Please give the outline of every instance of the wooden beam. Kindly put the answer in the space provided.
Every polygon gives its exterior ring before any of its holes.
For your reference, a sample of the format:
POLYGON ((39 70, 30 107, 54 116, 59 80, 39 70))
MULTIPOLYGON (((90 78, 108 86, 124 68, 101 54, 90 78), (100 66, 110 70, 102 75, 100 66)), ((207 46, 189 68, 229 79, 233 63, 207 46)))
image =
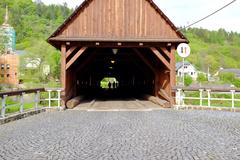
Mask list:
POLYGON ((71 59, 67 64, 66 66, 66 70, 69 69, 70 66, 82 55, 87 48, 88 47, 82 47, 71 59))
POLYGON ((88 64, 90 63, 97 53, 97 50, 96 50, 89 56, 88 56, 86 60, 85 59, 83 63, 81 63, 81 65, 77 68, 76 73, 78 72, 84 67, 88 64))
POLYGON ((171 59, 171 52, 170 52, 165 48, 167 47, 160 47, 161 51, 170 59, 171 59))
POLYGON ((169 102, 173 101, 172 100, 172 96, 171 98, 164 89, 160 89, 158 93, 160 97, 161 97, 168 101, 169 102))
POLYGON ((170 74, 170 78, 171 86, 172 88, 176 86, 176 63, 175 52, 175 48, 173 45, 171 48, 170 57, 171 55, 170 62, 171 67, 170 74))
POLYGON ((156 75, 157 71, 147 59, 136 49, 133 49, 134 51, 138 56, 139 58, 140 56, 140 59, 153 71, 156 75))
POLYGON ((66 58, 68 58, 72 53, 72 51, 73 53, 76 48, 77 50, 77 47, 76 46, 72 46, 67 52, 66 54, 66 58))
POLYGON ((66 83, 66 69, 65 71, 66 65, 66 45, 64 44, 62 45, 61 46, 61 82, 63 90, 65 91, 66 83))
POLYGON ((167 68, 167 69, 171 70, 171 68, 170 64, 161 54, 156 48, 152 47, 149 48, 152 50, 152 51, 158 58, 167 68))

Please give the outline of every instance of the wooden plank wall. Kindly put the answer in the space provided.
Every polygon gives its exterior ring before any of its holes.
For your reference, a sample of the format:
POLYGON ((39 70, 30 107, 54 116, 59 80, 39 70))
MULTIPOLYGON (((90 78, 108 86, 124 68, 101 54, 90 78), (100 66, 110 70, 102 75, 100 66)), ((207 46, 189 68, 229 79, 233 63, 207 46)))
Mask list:
POLYGON ((65 27, 63 31, 57 36, 64 37, 84 37, 88 38, 90 37, 105 38, 109 39, 114 38, 134 39, 134 38, 157 39, 155 38, 168 39, 174 39, 181 38, 177 34, 166 21, 152 6, 147 0, 93 0, 85 9, 74 18, 73 18, 71 23, 65 27))

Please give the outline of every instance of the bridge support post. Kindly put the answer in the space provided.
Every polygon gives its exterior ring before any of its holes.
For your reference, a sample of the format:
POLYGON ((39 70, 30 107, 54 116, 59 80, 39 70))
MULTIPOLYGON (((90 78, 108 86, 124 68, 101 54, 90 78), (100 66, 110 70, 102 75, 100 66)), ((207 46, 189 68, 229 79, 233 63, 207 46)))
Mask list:
POLYGON ((207 90, 206 90, 208 94, 208 107, 211 107, 211 90, 209 89, 207 90))
POLYGON ((181 105, 181 92, 182 90, 181 89, 177 89, 176 98, 177 110, 179 110, 181 105))
POLYGON ((203 89, 199 89, 200 96, 199 94, 200 98, 200 105, 202 108, 203 104, 203 89))
POLYGON ((3 95, 2 100, 2 105, 1 114, 1 118, 5 118, 6 105, 6 101, 7 95, 3 95))
POLYGON ((52 90, 48 90, 48 98, 49 106, 47 107, 51 108, 51 94, 52 90))
POLYGON ((231 90, 232 100, 232 109, 236 108, 235 107, 235 90, 231 90))
POLYGON ((65 101, 66 97, 66 44, 62 44, 61 47, 61 83, 63 90, 61 94, 62 101, 62 105, 65 109, 66 103, 66 99, 65 101))
POLYGON ((20 96, 20 113, 23 113, 24 111, 24 96, 23 98, 24 94, 23 92, 20 96))
POLYGON ((58 101, 57 99, 58 103, 58 109, 60 109, 60 105, 61 97, 60 98, 61 94, 61 90, 57 90, 58 96, 58 101))
POLYGON ((40 101, 40 91, 37 91, 35 94, 35 110, 39 109, 38 108, 38 105, 40 101))

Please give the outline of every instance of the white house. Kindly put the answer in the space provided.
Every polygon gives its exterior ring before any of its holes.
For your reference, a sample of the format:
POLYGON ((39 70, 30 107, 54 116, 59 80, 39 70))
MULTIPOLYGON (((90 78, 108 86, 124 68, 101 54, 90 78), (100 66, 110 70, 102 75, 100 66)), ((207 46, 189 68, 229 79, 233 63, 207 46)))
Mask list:
POLYGON ((198 72, 196 68, 190 63, 186 61, 186 63, 185 61, 183 66, 183 62, 180 62, 176 63, 176 74, 178 77, 182 77, 183 73, 186 75, 187 75, 191 76, 193 80, 197 80, 198 74, 198 72))

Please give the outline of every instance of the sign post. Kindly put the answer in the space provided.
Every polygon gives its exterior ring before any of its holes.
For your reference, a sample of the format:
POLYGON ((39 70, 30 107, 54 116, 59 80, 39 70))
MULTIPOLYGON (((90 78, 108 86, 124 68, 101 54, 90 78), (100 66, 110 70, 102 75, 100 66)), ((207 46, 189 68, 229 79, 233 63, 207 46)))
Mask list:
POLYGON ((185 68, 185 58, 187 58, 190 54, 191 50, 189 45, 185 43, 182 43, 178 45, 177 50, 178 55, 183 58, 183 65, 182 74, 183 72, 182 76, 183 80, 182 79, 183 83, 183 86, 185 86, 185 81, 184 76, 185 78, 185 72, 184 74, 185 70, 184 72, 185 68))

